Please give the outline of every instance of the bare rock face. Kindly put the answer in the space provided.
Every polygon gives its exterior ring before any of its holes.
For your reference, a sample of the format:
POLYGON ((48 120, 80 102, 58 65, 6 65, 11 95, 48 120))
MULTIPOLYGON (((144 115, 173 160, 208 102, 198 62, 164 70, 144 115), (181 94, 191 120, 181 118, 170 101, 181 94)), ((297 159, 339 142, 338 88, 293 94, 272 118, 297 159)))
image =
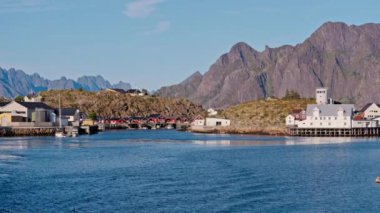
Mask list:
POLYGON ((203 76, 200 72, 196 72, 182 82, 180 84, 166 87, 162 87, 159 92, 160 95, 163 96, 178 98, 185 97, 189 97, 196 92, 199 86, 199 85, 202 81, 203 76))
POLYGON ((315 87, 329 87, 332 97, 336 100, 356 103, 359 107, 368 102, 380 102, 379 90, 380 92, 380 24, 366 24, 358 26, 353 25, 349 26, 344 23, 337 23, 329 22, 324 24, 302 43, 295 46, 286 45, 276 48, 266 47, 265 51, 259 52, 242 42, 233 46, 230 51, 219 58, 202 77, 197 79, 196 84, 192 81, 185 81, 177 85, 162 88, 158 91, 158 95, 174 97, 185 97, 206 107, 223 108, 246 101, 273 96, 280 98, 284 96, 287 90, 295 90, 303 97, 314 97, 315 87), (188 86, 192 88, 187 90, 188 86))

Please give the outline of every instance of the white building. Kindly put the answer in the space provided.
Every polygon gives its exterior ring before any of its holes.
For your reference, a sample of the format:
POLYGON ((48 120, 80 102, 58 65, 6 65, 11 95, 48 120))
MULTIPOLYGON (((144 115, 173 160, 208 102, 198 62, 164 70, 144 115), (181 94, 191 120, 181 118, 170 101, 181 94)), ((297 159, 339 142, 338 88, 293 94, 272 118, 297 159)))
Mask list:
POLYGON ((218 112, 212 108, 210 108, 207 110, 208 116, 214 116, 218 114, 218 112))
POLYGON ((370 103, 366 105, 359 111, 362 113, 363 118, 367 120, 375 118, 380 117, 380 106, 378 104, 374 103, 370 103))
POLYGON ((208 118, 210 117, 206 118, 206 126, 210 127, 223 126, 221 127, 230 126, 231 123, 229 119, 215 118, 208 118))
POLYGON ((298 122, 296 122, 295 117, 291 114, 289 114, 286 118, 286 126, 294 126, 298 125, 298 122))
POLYGON ((30 127, 37 123, 40 126, 52 126, 53 118, 55 116, 54 109, 43 103, 39 102, 19 102, 14 101, 4 104, 0 108, 0 114, 1 120, 0 122, 1 126, 26 126, 30 127))
POLYGON ((377 120, 353 120, 352 123, 352 128, 371 128, 378 127, 378 125, 379 121, 377 120))
POLYGON ((24 97, 24 102, 41 102, 42 100, 42 96, 40 95, 31 94, 24 97))
MULTIPOLYGON (((295 126, 299 128, 322 128, 326 129, 331 128, 341 128, 339 129, 351 128, 353 127, 353 115, 355 108, 353 104, 333 104, 332 99, 329 104, 328 88, 317 88, 316 91, 316 104, 308 104, 306 111, 306 119, 302 120, 297 120, 293 114, 286 116, 286 126, 295 126)), ((355 123, 354 125, 357 126, 362 125, 362 123, 355 123)))
POLYGON ((299 122, 297 126, 300 128, 352 128, 352 123, 351 123, 353 115, 354 109, 355 109, 353 104, 328 104, 324 105, 314 104, 308 104, 306 112, 306 120, 299 122))

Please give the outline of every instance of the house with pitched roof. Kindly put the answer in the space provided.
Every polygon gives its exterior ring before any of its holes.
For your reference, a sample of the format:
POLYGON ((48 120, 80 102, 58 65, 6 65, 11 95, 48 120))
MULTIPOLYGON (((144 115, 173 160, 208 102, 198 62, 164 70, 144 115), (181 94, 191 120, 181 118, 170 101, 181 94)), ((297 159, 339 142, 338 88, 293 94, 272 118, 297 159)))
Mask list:
POLYGON ((366 120, 374 119, 375 118, 380 117, 380 105, 375 103, 368 103, 359 111, 363 118, 366 120))
POLYGON ((352 126, 351 121, 353 117, 353 113, 355 109, 353 104, 308 104, 306 111, 306 119, 302 121, 298 122, 298 127, 301 128, 351 128, 352 126))
MULTIPOLYGON (((1 126, 23 126, 22 123, 26 123, 30 122, 39 123, 42 125, 46 125, 51 126, 54 121, 55 117, 54 109, 44 103, 40 102, 20 102, 12 101, 0 107, 1 126)), ((28 124, 27 126, 32 126, 28 124)))
POLYGON ((316 104, 308 104, 306 110, 306 111, 295 111, 286 117, 286 125, 289 127, 307 128, 316 129, 331 129, 335 128, 344 129, 348 129, 352 128, 352 122, 354 114, 355 108, 353 104, 335 104, 328 96, 328 88, 316 88, 316 104))

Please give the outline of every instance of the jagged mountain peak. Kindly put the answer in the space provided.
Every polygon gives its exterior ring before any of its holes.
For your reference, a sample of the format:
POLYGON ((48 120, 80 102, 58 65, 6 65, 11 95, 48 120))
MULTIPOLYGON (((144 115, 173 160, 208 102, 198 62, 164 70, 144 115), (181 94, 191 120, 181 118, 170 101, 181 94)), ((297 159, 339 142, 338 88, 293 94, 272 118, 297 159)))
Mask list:
POLYGON ((222 55, 203 76, 197 88, 189 92, 180 91, 194 84, 186 82, 157 91, 159 95, 174 97, 186 97, 206 107, 226 107, 249 100, 264 98, 270 96, 283 97, 287 90, 295 90, 303 97, 313 97, 315 88, 322 85, 329 87, 333 98, 345 102, 355 102, 359 106, 368 102, 380 102, 380 97, 377 93, 380 89, 380 24, 348 25, 342 22, 327 22, 321 26, 302 43, 295 46, 286 45, 275 48, 266 47, 264 51, 258 52, 244 42, 239 42, 232 47, 229 52, 222 55))
POLYGON ((69 79, 64 76, 58 79, 54 80, 49 80, 42 77, 38 74, 34 73, 30 75, 26 74, 24 71, 13 68, 7 70, 0 67, 0 96, 8 98, 12 98, 18 95, 25 95, 31 92, 37 92, 44 91, 50 89, 77 89, 82 88, 89 91, 95 91, 106 88, 117 88, 128 89, 130 88, 130 84, 122 82, 114 85, 111 84, 100 75, 94 76, 82 76, 76 81, 69 79))
POLYGON ((191 83, 191 82, 201 78, 204 76, 198 71, 197 71, 191 75, 183 81, 182 80, 181 84, 191 83))

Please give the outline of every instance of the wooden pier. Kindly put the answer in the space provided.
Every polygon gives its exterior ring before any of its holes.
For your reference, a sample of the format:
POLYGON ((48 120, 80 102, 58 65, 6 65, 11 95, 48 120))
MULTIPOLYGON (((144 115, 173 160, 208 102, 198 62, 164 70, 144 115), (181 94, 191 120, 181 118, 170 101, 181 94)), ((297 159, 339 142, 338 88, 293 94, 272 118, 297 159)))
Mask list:
POLYGON ((292 128, 288 128, 289 134, 290 136, 323 137, 351 137, 370 136, 380 136, 380 127, 366 128, 304 128, 290 127, 292 128))

